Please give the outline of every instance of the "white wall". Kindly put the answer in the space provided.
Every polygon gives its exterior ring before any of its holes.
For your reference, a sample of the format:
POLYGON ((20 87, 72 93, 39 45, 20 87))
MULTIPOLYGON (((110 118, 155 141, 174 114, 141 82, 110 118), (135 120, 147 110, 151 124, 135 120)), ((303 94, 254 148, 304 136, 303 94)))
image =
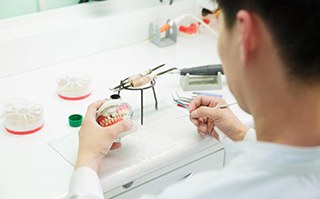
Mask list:
POLYGON ((160 25, 164 24, 167 19, 176 17, 184 13, 189 13, 194 11, 195 0, 176 0, 172 7, 167 4, 161 4, 157 1, 141 0, 133 2, 121 0, 117 1, 109 1, 64 8, 0 21, 0 78, 23 72, 53 65, 59 63, 126 45, 145 40, 148 36, 148 26, 150 22, 154 22, 160 25))

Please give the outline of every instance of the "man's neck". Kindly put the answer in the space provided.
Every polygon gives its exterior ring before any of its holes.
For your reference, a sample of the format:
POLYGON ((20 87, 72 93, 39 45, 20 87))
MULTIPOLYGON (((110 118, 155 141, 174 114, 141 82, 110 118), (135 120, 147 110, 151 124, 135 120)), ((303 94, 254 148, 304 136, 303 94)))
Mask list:
POLYGON ((320 88, 314 89, 307 88, 295 96, 288 92, 278 97, 279 98, 277 103, 270 104, 269 106, 260 106, 260 109, 256 110, 255 118, 255 124, 257 132, 257 139, 261 141, 266 141, 290 145, 297 146, 320 146, 320 88))

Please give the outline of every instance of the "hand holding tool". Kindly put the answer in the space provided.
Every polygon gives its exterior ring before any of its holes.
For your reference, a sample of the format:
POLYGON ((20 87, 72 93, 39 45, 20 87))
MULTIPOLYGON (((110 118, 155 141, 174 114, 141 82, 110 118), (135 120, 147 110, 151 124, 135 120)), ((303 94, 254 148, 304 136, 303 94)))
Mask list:
MULTIPOLYGON (((224 104, 219 105, 212 107, 209 108, 216 109, 221 109, 226 108, 230 106, 235 105, 238 103, 236 102, 232 102, 234 103, 224 104)), ((181 117, 185 117, 190 116, 190 112, 189 114, 181 116, 181 117)))

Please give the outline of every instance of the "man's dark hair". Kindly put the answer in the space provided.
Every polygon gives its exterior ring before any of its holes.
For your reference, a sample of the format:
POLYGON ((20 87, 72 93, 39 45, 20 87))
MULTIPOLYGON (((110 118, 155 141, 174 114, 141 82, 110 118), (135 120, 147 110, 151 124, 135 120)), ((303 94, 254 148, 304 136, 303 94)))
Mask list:
POLYGON ((289 74, 301 81, 308 83, 320 83, 320 0, 277 0, 273 1, 269 0, 217 0, 223 12, 226 26, 230 30, 235 22, 237 12, 243 9, 258 15, 266 24, 278 49, 278 53, 287 67, 289 74))

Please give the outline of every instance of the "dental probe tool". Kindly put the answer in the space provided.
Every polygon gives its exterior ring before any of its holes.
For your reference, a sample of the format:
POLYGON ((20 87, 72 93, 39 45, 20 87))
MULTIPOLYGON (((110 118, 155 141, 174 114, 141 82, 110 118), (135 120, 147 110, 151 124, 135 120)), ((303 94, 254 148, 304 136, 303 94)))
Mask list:
POLYGON ((226 108, 230 106, 235 105, 238 103, 236 102, 232 102, 234 103, 224 104, 212 107, 213 109, 220 108, 221 109, 226 108))
MULTIPOLYGON (((221 109, 226 108, 230 106, 238 104, 236 103, 238 102, 233 102, 233 103, 218 105, 213 107, 209 107, 213 109, 219 109, 217 108, 221 109)), ((189 114, 188 115, 180 116, 182 117, 186 117, 191 115, 189 114)))

